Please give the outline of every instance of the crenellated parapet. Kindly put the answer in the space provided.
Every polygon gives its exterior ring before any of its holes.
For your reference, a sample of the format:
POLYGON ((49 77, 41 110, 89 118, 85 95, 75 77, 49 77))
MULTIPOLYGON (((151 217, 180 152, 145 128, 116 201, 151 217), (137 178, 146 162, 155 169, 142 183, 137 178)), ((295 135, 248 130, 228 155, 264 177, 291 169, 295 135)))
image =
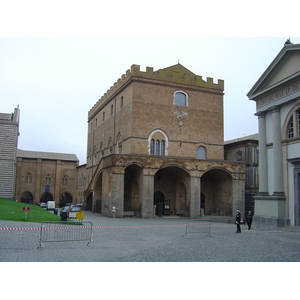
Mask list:
POLYGON ((136 65, 132 65, 130 70, 128 70, 117 80, 97 102, 91 109, 88 114, 89 118, 97 111, 102 104, 103 104, 112 96, 132 79, 136 77, 147 80, 161 81, 179 84, 192 85, 192 86, 220 91, 224 91, 224 80, 218 79, 218 83, 214 83, 213 78, 207 77, 207 81, 203 80, 202 76, 196 75, 190 71, 180 64, 175 65, 164 69, 160 69, 156 71, 151 67, 146 67, 146 71, 140 71, 140 65, 136 65))

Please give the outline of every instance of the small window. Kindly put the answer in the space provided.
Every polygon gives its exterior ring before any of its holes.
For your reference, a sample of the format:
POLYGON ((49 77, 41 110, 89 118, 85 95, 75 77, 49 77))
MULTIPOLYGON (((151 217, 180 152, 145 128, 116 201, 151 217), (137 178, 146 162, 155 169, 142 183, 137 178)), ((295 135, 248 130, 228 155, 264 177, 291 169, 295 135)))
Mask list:
POLYGON ((293 138, 294 136, 294 128, 293 117, 292 117, 289 123, 288 128, 288 138, 293 138))
POLYGON ((243 155, 242 151, 238 151, 236 154, 237 158, 237 161, 242 161, 243 159, 243 155))
POLYGON ((102 119, 104 122, 105 118, 105 112, 103 112, 103 116, 102 119))
POLYGON ((121 108, 122 108, 124 104, 124 99, 122 95, 121 100, 121 108))
POLYGON ((158 155, 160 155, 160 141, 158 140, 156 140, 155 150, 155 154, 158 155))
POLYGON ((158 140, 155 141, 154 139, 151 140, 150 149, 150 154, 153 155, 163 155, 161 156, 165 155, 165 142, 163 139, 162 141, 158 140))
POLYGON ((62 179, 62 185, 67 185, 68 181, 67 177, 65 176, 63 176, 62 179))
POLYGON ((111 105, 111 115, 113 115, 113 105, 111 105))
POLYGON ((299 109, 293 112, 291 117, 290 118, 288 124, 287 122, 286 135, 289 140, 290 139, 295 138, 299 138, 300 136, 300 109, 299 109))
POLYGON ((31 173, 27 173, 25 179, 25 183, 32 183, 32 177, 31 173))
POLYGON ((206 151, 205 147, 201 146, 200 145, 197 149, 197 159, 206 159, 206 151))
POLYGON ((174 104, 180 106, 187 106, 187 94, 183 92, 175 92, 174 95, 174 104))
POLYGON ((45 177, 45 183, 47 184, 51 184, 51 178, 49 174, 45 177))

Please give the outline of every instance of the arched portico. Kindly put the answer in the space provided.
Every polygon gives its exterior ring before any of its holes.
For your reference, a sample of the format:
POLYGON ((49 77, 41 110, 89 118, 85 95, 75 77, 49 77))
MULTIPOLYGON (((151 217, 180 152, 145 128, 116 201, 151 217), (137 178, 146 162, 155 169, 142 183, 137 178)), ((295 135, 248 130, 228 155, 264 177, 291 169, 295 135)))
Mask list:
POLYGON ((136 164, 131 164, 125 168, 124 179, 124 215, 129 214, 133 214, 136 216, 140 216, 141 212, 142 202, 142 187, 143 175, 143 171, 141 166, 136 164))
POLYGON ((21 196, 20 202, 31 204, 33 204, 33 195, 28 191, 24 192, 23 192, 21 196))
MULTIPOLYGON (((154 177, 154 205, 160 205, 163 203, 162 215, 189 215, 190 205, 190 197, 188 192, 190 188, 190 174, 183 169, 177 166, 166 166, 157 171, 154 177), (160 193, 159 195, 164 195, 164 199, 159 201, 158 200, 158 192, 160 193)), ((156 209, 155 210, 156 215, 160 211, 156 209)))
POLYGON ((60 199, 59 206, 62 207, 68 204, 72 204, 72 201, 73 199, 71 194, 67 192, 65 192, 60 195, 60 199))
POLYGON ((208 171, 203 174, 201 178, 201 197, 202 201, 201 205, 204 210, 205 215, 209 215, 232 216, 232 177, 230 173, 222 169, 216 168, 208 171))
POLYGON ((53 197, 51 193, 49 192, 45 192, 41 195, 40 200, 40 202, 45 202, 45 203, 49 201, 53 201, 53 197))

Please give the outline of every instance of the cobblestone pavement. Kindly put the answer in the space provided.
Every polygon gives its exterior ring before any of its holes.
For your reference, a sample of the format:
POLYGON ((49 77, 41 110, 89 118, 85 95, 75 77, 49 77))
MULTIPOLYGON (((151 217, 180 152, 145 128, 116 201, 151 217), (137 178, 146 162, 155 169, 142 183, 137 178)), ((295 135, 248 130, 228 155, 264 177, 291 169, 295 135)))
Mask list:
POLYGON ((194 231, 193 227, 188 227, 188 233, 185 235, 186 219, 176 218, 167 218, 147 219, 129 218, 119 219, 109 218, 89 212, 85 212, 85 221, 93 222, 93 242, 88 245, 85 241, 45 243, 43 249, 36 249, 39 245, 40 229, 40 223, 27 223, 4 221, 0 221, 0 237, 0 262, 300 262, 300 230, 291 228, 277 231, 267 231, 247 230, 247 226, 242 226, 242 233, 235 233, 236 226, 232 224, 212 222, 210 226, 210 235, 208 237, 209 227, 205 221, 200 225, 195 226, 197 232, 189 232, 194 231))

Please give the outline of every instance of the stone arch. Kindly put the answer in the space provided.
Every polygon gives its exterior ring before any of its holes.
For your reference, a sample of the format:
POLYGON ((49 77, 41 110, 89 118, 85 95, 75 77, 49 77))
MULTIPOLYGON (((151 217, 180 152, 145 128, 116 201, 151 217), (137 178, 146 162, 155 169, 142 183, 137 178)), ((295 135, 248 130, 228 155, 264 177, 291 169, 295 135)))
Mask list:
POLYGON ((166 133, 160 129, 155 129, 149 134, 148 139, 148 154, 151 155, 151 142, 152 140, 157 141, 157 140, 162 141, 164 141, 164 155, 167 156, 168 156, 168 146, 169 142, 168 137, 166 133))
POLYGON ((26 191, 22 193, 21 197, 20 202, 31 204, 33 204, 33 197, 32 193, 28 192, 30 191, 26 191))
MULTIPOLYGON (((296 114, 297 110, 298 112, 300 108, 300 103, 298 103, 292 107, 286 116, 283 125, 281 135, 282 140, 288 139, 289 132, 288 134, 290 122, 292 119, 294 124, 294 129, 295 131, 299 128, 297 126, 298 122, 296 114)), ((299 136, 299 134, 296 133, 294 136, 295 137, 299 136)))
POLYGON ((158 191, 164 194, 164 204, 163 215, 184 215, 189 216, 190 212, 190 193, 188 192, 190 189, 190 177, 189 173, 179 166, 175 165, 167 165, 162 168, 155 173, 154 180, 154 194, 158 191))
POLYGON ((46 203, 48 201, 53 201, 53 197, 51 193, 49 192, 44 192, 41 196, 40 198, 40 202, 44 202, 46 203))
POLYGON ((126 215, 126 212, 133 212, 135 216, 139 217, 141 213, 142 203, 142 189, 143 175, 143 171, 142 166, 134 163, 130 163, 125 169, 124 178, 124 215, 126 215))
POLYGON ((202 175, 201 180, 201 191, 205 200, 205 215, 209 215, 232 216, 232 176, 227 170, 219 168, 214 168, 207 171, 202 175))
POLYGON ((73 200, 73 198, 71 194, 67 192, 65 192, 60 195, 59 206, 62 207, 67 205, 72 204, 73 200))

